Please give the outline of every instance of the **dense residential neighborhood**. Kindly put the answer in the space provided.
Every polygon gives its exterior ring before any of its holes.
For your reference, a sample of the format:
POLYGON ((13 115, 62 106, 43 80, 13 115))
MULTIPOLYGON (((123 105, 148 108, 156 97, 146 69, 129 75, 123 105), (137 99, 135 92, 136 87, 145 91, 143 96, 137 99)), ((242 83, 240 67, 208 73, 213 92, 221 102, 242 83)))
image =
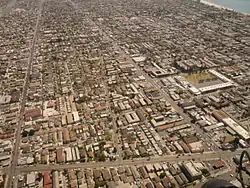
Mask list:
POLYGON ((172 187, 198 187, 211 178, 219 177, 227 180, 240 187, 236 170, 241 152, 248 149, 250 142, 250 17, 230 10, 220 9, 197 1, 181 0, 124 1, 120 0, 67 0, 63 1, 51 0, 2 0, 0 4, 0 178, 0 187, 10 188, 15 187, 21 188, 36 187, 42 188, 129 187, 163 188, 172 187))

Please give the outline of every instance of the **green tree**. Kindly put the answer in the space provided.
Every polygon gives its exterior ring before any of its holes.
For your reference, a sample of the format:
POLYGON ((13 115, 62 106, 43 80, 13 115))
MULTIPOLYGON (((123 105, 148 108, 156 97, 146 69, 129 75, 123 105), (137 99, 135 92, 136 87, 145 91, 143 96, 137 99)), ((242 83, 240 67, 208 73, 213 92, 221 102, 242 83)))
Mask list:
POLYGON ((164 172, 162 172, 159 177, 162 179, 166 176, 166 173, 164 172))
POLYGON ((111 135, 106 135, 105 138, 106 141, 110 141, 112 137, 111 135))
POLYGON ((110 123, 113 119, 113 117, 112 116, 108 116, 107 118, 110 123))
POLYGON ((152 121, 150 120, 154 119, 150 116, 147 117, 148 121, 152 121))
POLYGON ((103 161, 103 163, 106 159, 106 157, 102 152, 99 157, 99 161, 103 161))
POLYGON ((78 102, 81 103, 86 102, 90 99, 89 98, 87 95, 83 95, 83 96, 79 98, 78 102))
POLYGON ((172 188, 176 188, 176 184, 172 183, 171 183, 170 187, 172 188))
POLYGON ((106 142, 104 141, 103 141, 99 143, 100 149, 103 150, 104 146, 105 144, 106 146, 106 142))
POLYGON ((95 180, 95 188, 98 188, 106 186, 107 183, 105 181, 95 180))
POLYGON ((35 132, 34 128, 33 130, 32 128, 29 132, 29 136, 33 136, 35 132))
POLYGON ((25 130, 22 132, 22 137, 27 137, 29 134, 29 132, 25 130))

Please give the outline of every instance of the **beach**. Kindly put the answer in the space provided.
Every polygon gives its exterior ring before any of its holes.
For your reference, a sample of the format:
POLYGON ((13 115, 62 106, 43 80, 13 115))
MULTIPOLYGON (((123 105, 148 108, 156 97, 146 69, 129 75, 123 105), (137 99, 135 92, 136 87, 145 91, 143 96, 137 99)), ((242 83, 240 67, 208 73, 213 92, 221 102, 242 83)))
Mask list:
POLYGON ((234 9, 227 6, 222 5, 218 3, 213 2, 205 0, 201 0, 200 2, 207 5, 216 7, 217 8, 230 10, 236 12, 243 13, 241 14, 248 15, 249 17, 250 13, 242 11, 238 9, 234 9))
POLYGON ((219 5, 215 3, 203 0, 200 1, 200 2, 205 4, 208 5, 216 7, 221 9, 225 9, 229 10, 234 11, 234 10, 227 7, 225 7, 221 5, 219 5))

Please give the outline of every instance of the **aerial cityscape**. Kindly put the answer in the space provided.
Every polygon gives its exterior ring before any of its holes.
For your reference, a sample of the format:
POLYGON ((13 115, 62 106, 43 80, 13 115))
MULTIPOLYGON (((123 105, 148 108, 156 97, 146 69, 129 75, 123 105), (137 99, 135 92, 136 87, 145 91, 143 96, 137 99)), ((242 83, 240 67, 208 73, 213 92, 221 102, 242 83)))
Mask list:
MULTIPOLYGON (((250 137, 250 16, 245 14, 214 6, 193 0, 54 0, 0 0, 0 166, 0 188, 82 188, 115 187, 128 188, 133 187, 158 188, 199 187, 211 178, 222 178, 241 188, 237 171, 242 151, 249 151, 250 137)), ((246 176, 246 184, 250 185, 250 178, 246 176)), ((246 161, 245 168, 250 167, 246 161)))

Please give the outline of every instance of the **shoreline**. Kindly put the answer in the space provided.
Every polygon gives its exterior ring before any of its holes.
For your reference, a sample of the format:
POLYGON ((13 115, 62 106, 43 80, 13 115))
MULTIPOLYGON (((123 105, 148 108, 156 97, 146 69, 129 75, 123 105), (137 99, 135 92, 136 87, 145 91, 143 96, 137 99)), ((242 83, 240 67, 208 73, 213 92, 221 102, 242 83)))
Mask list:
POLYGON ((220 9, 224 9, 229 10, 234 12, 244 14, 242 15, 250 16, 250 13, 239 12, 234 10, 234 9, 227 7, 226 7, 222 5, 217 4, 206 0, 200 0, 200 3, 202 3, 206 5, 213 6, 220 9))

